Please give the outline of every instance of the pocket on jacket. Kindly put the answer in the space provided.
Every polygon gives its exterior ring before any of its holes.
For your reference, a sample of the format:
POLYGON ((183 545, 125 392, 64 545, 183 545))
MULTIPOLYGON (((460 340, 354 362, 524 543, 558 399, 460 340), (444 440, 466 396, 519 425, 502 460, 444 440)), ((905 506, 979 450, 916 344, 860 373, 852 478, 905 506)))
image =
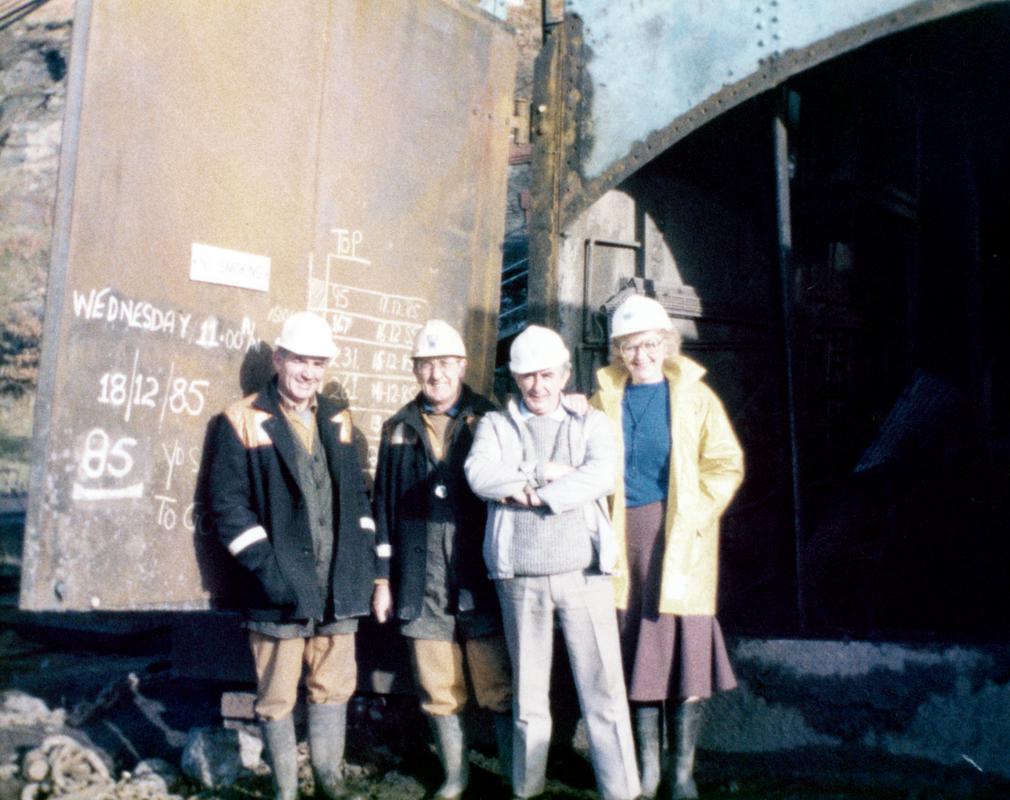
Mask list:
POLYGON ((260 583, 267 598, 273 604, 280 607, 297 605, 297 596, 286 580, 277 563, 274 555, 265 561, 259 575, 260 583))

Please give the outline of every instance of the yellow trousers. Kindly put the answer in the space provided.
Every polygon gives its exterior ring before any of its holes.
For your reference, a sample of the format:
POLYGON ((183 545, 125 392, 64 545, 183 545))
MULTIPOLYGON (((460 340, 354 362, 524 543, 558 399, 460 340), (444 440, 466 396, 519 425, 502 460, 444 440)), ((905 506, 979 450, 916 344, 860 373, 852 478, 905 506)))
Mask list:
POLYGON ((504 637, 499 635, 467 640, 462 645, 453 641, 410 639, 410 652, 415 677, 420 690, 422 711, 430 716, 445 716, 461 713, 467 702, 466 671, 468 671, 475 698, 479 706, 497 713, 510 713, 512 706, 511 672, 508 652, 504 637))
POLYGON ((258 718, 265 720, 282 719, 292 712, 297 700, 297 692, 304 665, 308 703, 343 703, 348 701, 356 688, 357 672, 355 653, 355 637, 353 633, 303 638, 281 639, 250 631, 249 635, 258 683, 255 710, 258 718))

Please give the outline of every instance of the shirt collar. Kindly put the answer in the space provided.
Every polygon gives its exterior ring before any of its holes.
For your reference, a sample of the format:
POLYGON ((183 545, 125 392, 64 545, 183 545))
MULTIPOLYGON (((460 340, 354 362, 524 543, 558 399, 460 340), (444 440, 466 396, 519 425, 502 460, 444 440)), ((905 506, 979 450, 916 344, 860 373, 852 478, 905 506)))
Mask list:
POLYGON ((437 412, 429 401, 422 394, 421 403, 423 413, 432 414, 443 413, 451 419, 455 419, 460 413, 461 407, 462 393, 460 397, 454 405, 444 412, 437 412))
MULTIPOLYGON (((567 414, 562 401, 557 406, 547 417, 555 421, 563 421, 567 414)), ((524 422, 535 415, 527 407, 524 401, 520 397, 518 408, 521 417, 524 422)))
MULTIPOLYGON (((305 413, 296 411, 294 405, 287 400, 282 393, 278 390, 277 394, 279 404, 282 410, 289 414, 305 413)), ((314 394, 309 401, 308 405, 304 411, 310 412, 314 417, 318 408, 318 395, 314 394)))

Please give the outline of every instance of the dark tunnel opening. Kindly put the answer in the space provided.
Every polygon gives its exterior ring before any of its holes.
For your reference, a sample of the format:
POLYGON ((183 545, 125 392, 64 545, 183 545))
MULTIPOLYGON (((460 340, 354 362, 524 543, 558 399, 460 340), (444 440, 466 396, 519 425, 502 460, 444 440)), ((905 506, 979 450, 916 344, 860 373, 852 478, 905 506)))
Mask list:
POLYGON ((748 454, 749 478, 724 521, 720 616, 734 633, 891 639, 996 640, 1007 634, 1005 566, 1010 549, 1003 534, 1010 498, 1010 352, 1006 310, 1010 303, 1010 117, 1004 110, 1010 91, 1010 9, 1000 4, 890 36, 792 78, 787 91, 792 243, 788 291, 792 316, 796 450, 801 522, 794 523, 783 351, 785 336, 779 299, 772 122, 782 91, 769 92, 726 113, 663 154, 621 186, 659 227, 685 284, 694 287, 705 311, 686 350, 709 368, 710 381, 726 402, 748 454))

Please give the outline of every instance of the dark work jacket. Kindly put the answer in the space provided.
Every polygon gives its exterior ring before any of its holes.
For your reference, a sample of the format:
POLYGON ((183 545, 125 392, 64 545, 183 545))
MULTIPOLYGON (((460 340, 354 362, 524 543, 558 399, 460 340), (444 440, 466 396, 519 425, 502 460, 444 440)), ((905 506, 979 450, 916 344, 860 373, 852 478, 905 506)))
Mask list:
POLYGON ((382 429, 374 491, 374 507, 380 555, 385 554, 390 557, 378 559, 380 577, 389 577, 398 619, 406 621, 416 619, 421 613, 426 580, 427 526, 429 520, 451 522, 458 528, 457 570, 448 580, 450 613, 460 613, 460 592, 467 592, 473 601, 473 612, 499 616, 498 601, 492 584, 487 577, 482 555, 482 547, 487 505, 472 493, 464 477, 463 465, 473 440, 473 430, 483 414, 496 409, 491 402, 464 385, 458 405, 459 412, 449 425, 443 463, 434 465, 428 436, 422 418, 422 394, 418 396, 385 422, 382 429), (439 498, 434 491, 439 484, 445 487, 445 499, 439 498))
POLYGON ((286 622, 314 619, 327 621, 369 614, 376 566, 375 531, 361 469, 354 447, 351 416, 345 406, 320 394, 316 416, 320 440, 325 452, 333 490, 334 547, 330 586, 319 586, 306 501, 299 486, 296 448, 301 447, 280 409, 276 378, 262 391, 235 403, 211 422, 207 466, 207 519, 209 527, 238 561, 256 577, 256 590, 245 605, 250 618, 263 621, 286 622))

